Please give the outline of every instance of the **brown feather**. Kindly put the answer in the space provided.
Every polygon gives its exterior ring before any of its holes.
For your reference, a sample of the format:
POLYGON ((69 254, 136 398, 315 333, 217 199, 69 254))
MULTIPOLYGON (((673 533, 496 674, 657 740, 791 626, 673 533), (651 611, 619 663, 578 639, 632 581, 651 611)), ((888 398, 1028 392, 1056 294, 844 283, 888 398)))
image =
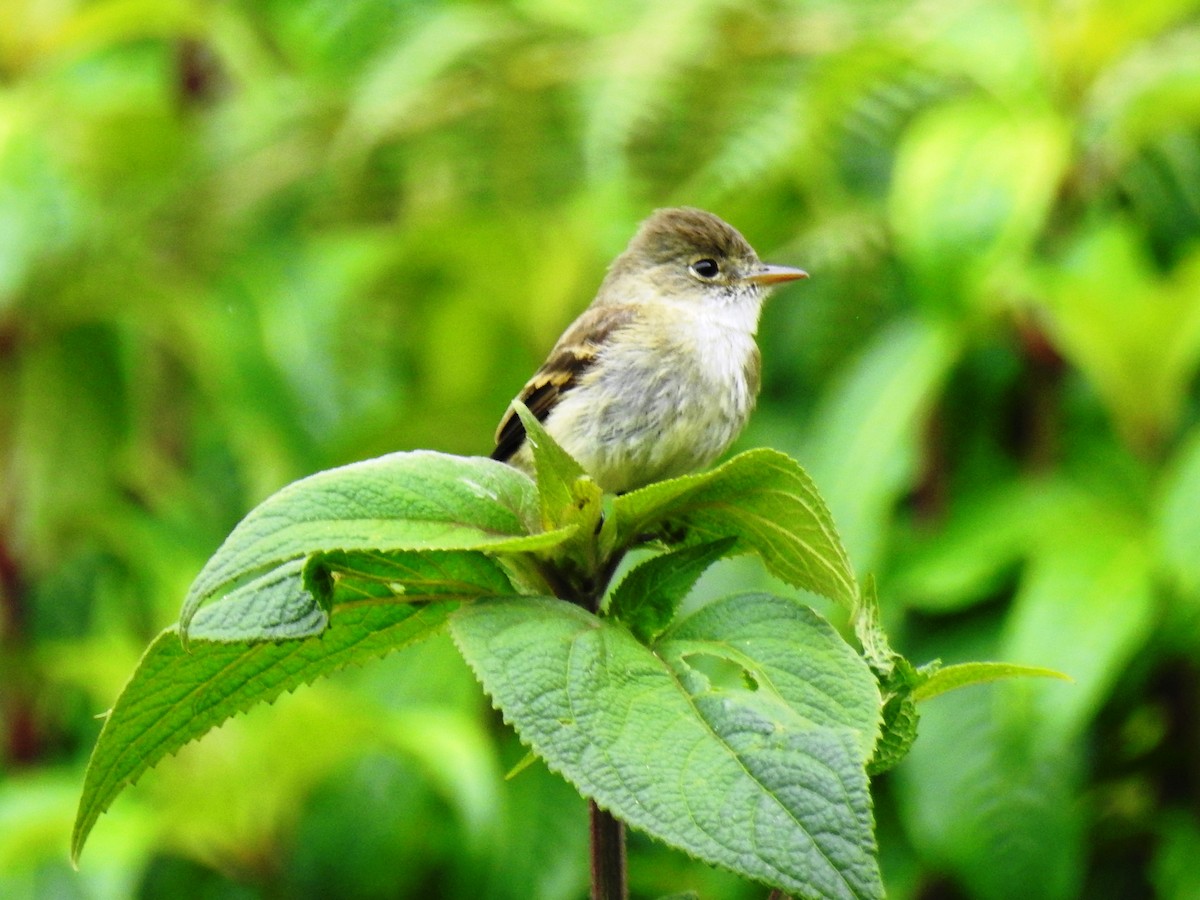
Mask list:
MULTIPOLYGON (((633 320, 637 313, 635 307, 606 305, 587 309, 566 331, 555 346, 546 361, 526 384, 516 399, 525 404, 539 421, 544 421, 564 394, 577 384, 580 378, 592 365, 605 345, 616 332, 633 320)), ((494 449, 490 458, 506 462, 519 450, 525 439, 525 428, 511 405, 496 431, 494 449)))

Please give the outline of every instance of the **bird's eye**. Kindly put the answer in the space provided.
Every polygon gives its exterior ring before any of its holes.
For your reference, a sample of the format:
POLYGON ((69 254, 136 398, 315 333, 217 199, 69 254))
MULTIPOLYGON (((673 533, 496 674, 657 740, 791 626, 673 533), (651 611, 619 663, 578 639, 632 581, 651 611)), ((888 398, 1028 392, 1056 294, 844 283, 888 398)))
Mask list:
POLYGON ((719 274, 720 270, 718 263, 714 260, 710 258, 704 258, 692 263, 690 267, 692 272, 698 276, 705 279, 710 279, 714 278, 719 274))

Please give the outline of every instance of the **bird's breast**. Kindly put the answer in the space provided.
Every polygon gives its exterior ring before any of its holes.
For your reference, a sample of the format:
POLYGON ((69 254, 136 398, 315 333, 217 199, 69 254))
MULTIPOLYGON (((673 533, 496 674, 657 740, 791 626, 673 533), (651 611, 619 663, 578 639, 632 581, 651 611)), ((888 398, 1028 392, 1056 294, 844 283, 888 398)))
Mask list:
POLYGON ((757 349, 752 332, 711 320, 676 320, 669 329, 644 329, 642 339, 617 340, 607 346, 577 387, 566 393, 548 422, 549 430, 607 490, 626 490, 653 481, 685 474, 710 464, 740 433, 752 410, 757 392, 757 349))

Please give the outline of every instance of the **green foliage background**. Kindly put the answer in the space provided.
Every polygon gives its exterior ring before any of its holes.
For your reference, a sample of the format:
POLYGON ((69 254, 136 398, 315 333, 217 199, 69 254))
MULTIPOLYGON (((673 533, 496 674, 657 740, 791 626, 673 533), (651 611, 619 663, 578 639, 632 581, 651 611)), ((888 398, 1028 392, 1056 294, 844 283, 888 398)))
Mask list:
MULTIPOLYGON (((0 897, 580 897, 586 886, 585 809, 571 789, 537 765, 503 781, 523 755, 447 642, 430 644, 312 687, 227 725, 152 772, 99 823, 76 874, 66 849, 84 762, 106 710, 150 638, 175 618, 190 579, 240 516, 282 484, 320 469, 402 448, 485 454, 497 417, 650 208, 682 202, 710 208, 739 227, 767 259, 806 266, 813 280, 780 293, 763 316, 764 398, 741 446, 772 445, 800 459, 828 498, 859 573, 874 572, 894 643, 912 659, 999 659, 1063 669, 1076 684, 1024 681, 952 693, 926 704, 912 756, 876 784, 884 875, 893 898, 1200 896, 1200 586, 1200 5, 1195 0, 968 2, 517 0, 506 2, 106 0, 3 0, 0 31, 0 897)), ((631 863, 638 898, 694 886, 705 897, 760 897, 764 892, 634 836, 631 863)), ((699 597, 766 586, 759 566, 736 560, 709 573, 699 597)))

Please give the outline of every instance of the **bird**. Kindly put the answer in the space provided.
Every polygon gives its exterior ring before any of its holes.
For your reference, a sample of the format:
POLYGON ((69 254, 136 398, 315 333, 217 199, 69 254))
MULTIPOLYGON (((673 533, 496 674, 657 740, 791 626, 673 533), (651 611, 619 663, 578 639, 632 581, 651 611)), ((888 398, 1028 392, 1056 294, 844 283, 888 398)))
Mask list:
MULTIPOLYGON (((705 468, 718 458, 742 431, 755 404, 760 385, 761 358, 755 337, 764 300, 777 285, 809 277, 803 269, 765 264, 738 230, 710 212, 691 207, 659 208, 642 222, 625 250, 611 264, 591 305, 564 331, 544 362, 516 397, 604 491, 618 494, 705 468)), ((493 458, 533 474, 532 452, 521 420, 511 403, 496 429, 493 458)))

